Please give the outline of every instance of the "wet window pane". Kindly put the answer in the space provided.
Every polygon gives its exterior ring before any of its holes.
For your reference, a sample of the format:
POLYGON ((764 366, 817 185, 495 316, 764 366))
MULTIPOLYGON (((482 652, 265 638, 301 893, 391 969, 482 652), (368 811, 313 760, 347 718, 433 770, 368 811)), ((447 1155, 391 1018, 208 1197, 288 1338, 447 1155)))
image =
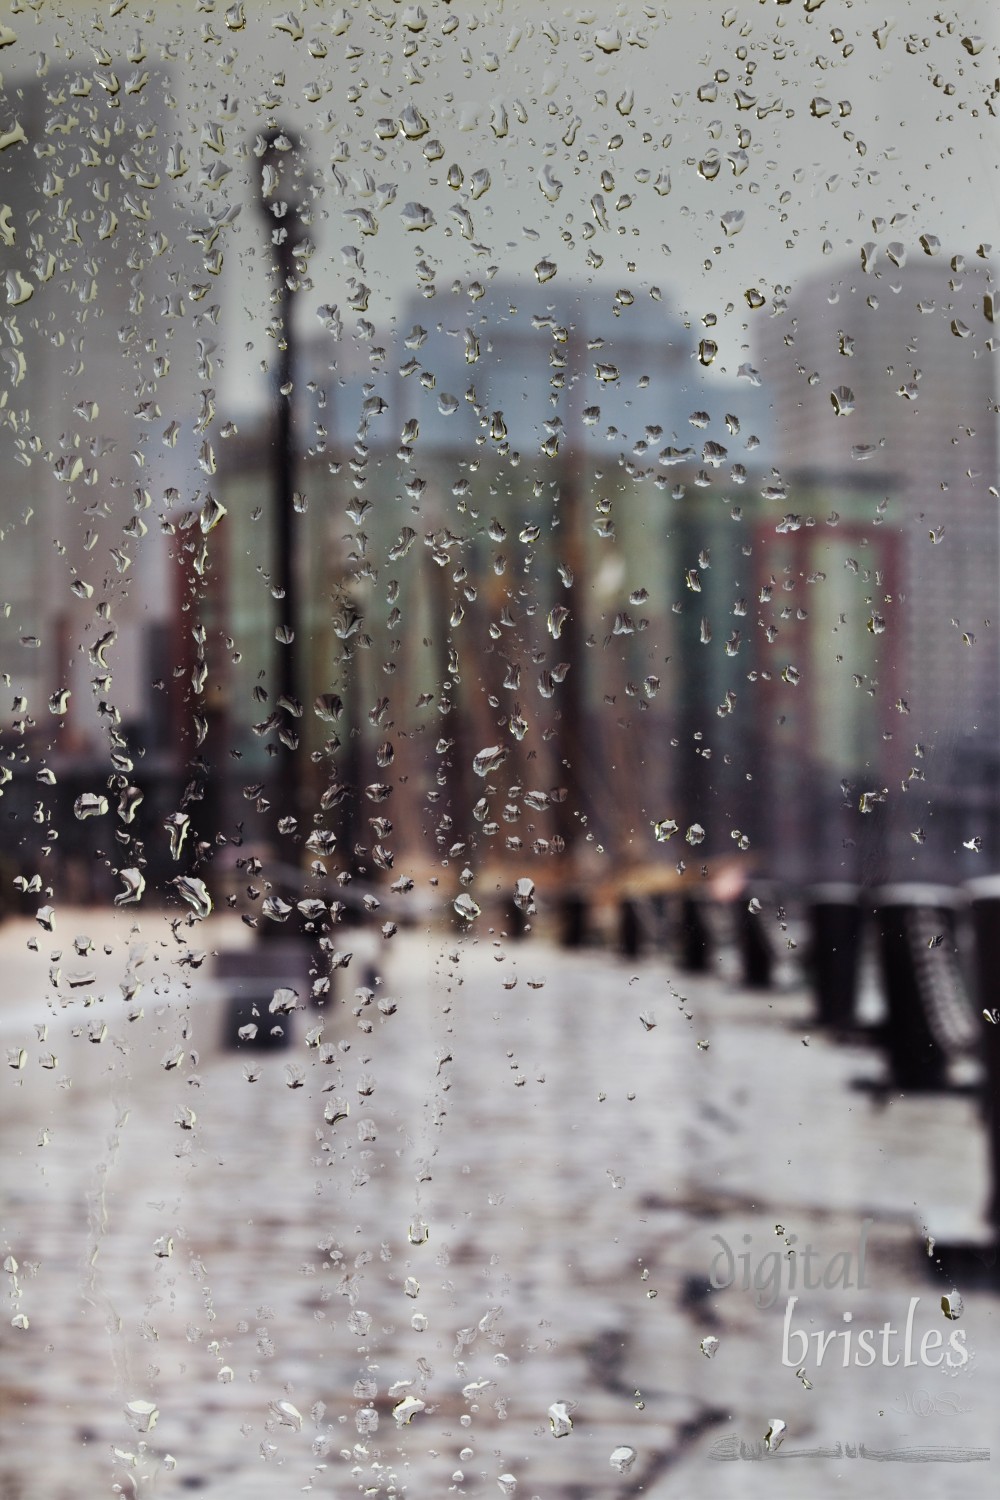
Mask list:
POLYGON ((988 1494, 1000 1164, 997 968, 1000 892, 996 225, 991 193, 998 27, 988 7, 898 6, 892 16, 822 0, 670 8, 376 3, 73 5, 14 0, 0 28, 0 898, 4 1330, 0 1348, 0 1493, 9 1500, 94 1494, 715 1495, 955 1483, 988 1494))

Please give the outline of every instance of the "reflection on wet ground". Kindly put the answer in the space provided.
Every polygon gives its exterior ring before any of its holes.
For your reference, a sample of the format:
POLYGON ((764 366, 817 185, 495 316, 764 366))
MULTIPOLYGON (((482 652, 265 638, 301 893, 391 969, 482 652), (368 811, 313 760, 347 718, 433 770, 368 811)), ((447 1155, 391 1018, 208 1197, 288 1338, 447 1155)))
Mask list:
MULTIPOLYGON (((861 1463, 843 1445, 889 1450, 923 1443, 975 1454, 957 1473, 965 1492, 986 1495, 997 1369, 993 1294, 969 1288, 956 1324, 940 1312, 946 1286, 919 1241, 921 1224, 956 1232, 985 1199, 985 1154, 975 1101, 958 1095, 879 1104, 851 1082, 879 1073, 874 1054, 811 1037, 805 993, 747 994, 716 978, 683 978, 666 959, 633 965, 599 953, 401 932, 378 953, 377 983, 365 1004, 360 952, 329 1009, 281 1016, 292 1037, 285 1051, 220 1050, 226 1002, 206 963, 175 967, 179 946, 164 919, 81 912, 60 919, 68 962, 27 951, 27 923, 0 929, 7 984, 3 1044, 27 1055, 7 1071, 1 1104, 10 1312, 28 1322, 3 1334, 1 1494, 11 1500, 111 1492, 275 1497, 284 1493, 622 1495, 839 1493, 861 1463), (926 1328, 964 1329, 971 1358, 962 1367, 843 1363, 841 1339, 816 1363, 815 1333, 904 1323, 913 1297, 917 1346, 926 1328), (92 978, 72 988, 68 924, 93 938, 92 978), (827 1287, 803 1288, 786 1327, 792 1245, 827 1287), (787 1428, 756 1461, 753 1447, 778 1420, 787 1428), (856 1288, 859 1236, 867 1232, 865 1286, 856 1288), (783 1465, 780 1449, 825 1451, 783 1465), (784 1335, 803 1360, 782 1363, 784 1335)), ((941 1462, 880 1462, 878 1493, 939 1494, 941 1462)), ((193 934, 204 951, 247 940, 247 930, 214 919, 193 934)))

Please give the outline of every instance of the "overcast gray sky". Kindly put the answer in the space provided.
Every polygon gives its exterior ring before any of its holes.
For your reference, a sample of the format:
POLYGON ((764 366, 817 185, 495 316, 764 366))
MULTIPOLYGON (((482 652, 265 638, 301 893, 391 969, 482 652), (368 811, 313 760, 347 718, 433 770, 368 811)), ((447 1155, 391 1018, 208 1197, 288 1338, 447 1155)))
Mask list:
POLYGON ((838 268, 865 241, 915 243, 922 232, 937 235, 948 250, 999 240, 996 131, 989 90, 998 72, 1000 20, 991 4, 893 3, 890 8, 842 0, 551 7, 525 0, 471 7, 428 0, 421 5, 393 4, 159 4, 155 9, 117 0, 12 14, 13 41, 0 54, 6 84, 35 72, 40 54, 92 74, 102 46, 118 61, 138 36, 146 61, 120 68, 122 81, 165 56, 175 80, 174 125, 192 164, 177 184, 195 220, 239 202, 243 216, 220 236, 226 259, 219 281, 222 404, 242 407, 261 395, 259 361, 267 352, 264 236, 248 188, 260 165, 242 151, 272 119, 288 123, 304 137, 321 191, 316 207, 313 291, 301 310, 308 329, 320 304, 337 304, 349 335, 359 315, 349 307, 351 276, 372 288, 366 316, 381 327, 420 283, 419 263, 433 271, 439 299, 498 268, 504 276, 529 275, 540 261, 554 266, 552 288, 570 285, 612 302, 621 288, 641 303, 654 283, 703 334, 701 319, 716 315, 717 367, 733 374, 752 346, 754 318, 743 295, 752 286, 768 296, 824 262, 838 268), (416 231, 405 227, 409 202, 431 210, 433 225, 416 231), (398 122, 410 108, 410 133, 384 139, 383 119, 398 122), (210 186, 200 176, 218 163, 233 170, 210 186), (213 122, 222 129, 222 151, 204 141, 213 122), (340 252, 352 244, 362 252, 363 272, 340 252), (489 187, 474 198, 476 171, 489 172, 489 187), (452 163, 464 174, 457 190, 446 181, 452 163))

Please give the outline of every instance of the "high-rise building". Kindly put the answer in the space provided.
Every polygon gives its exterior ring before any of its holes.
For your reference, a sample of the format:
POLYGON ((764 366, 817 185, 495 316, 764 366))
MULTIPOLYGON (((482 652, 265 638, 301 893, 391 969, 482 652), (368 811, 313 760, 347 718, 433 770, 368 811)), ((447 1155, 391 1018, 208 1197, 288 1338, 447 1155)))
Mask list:
MULTIPOLYGON (((175 626, 174 579, 159 518, 189 493, 198 470, 197 402, 192 396, 198 264, 174 188, 168 77, 154 70, 138 91, 100 89, 91 76, 48 67, 37 78, 11 83, 5 93, 3 127, 10 139, 0 156, 0 278, 7 294, 0 330, 0 458, 11 481, 20 477, 4 508, 0 574, 0 646, 11 687, 41 730, 54 727, 45 704, 51 695, 66 691, 62 741, 99 760, 107 745, 107 720, 96 707, 101 699, 144 739, 154 730, 159 701, 151 682, 165 671, 165 638, 175 626), (114 636, 97 661, 89 657, 100 635, 114 636), (108 687, 92 691, 94 677, 107 677, 108 687)), ((3 723, 11 722, 9 702, 2 703, 3 723)))
POLYGON ((188 170, 166 72, 153 66, 143 73, 108 54, 96 72, 55 68, 41 55, 36 77, 7 79, 0 119, 0 284, 6 295, 0 319, 0 459, 7 483, 0 525, 0 748, 13 778, 2 803, 10 855, 30 845, 31 820, 59 831, 54 850, 80 896, 94 893, 93 879, 110 880, 111 853, 137 834, 153 862, 164 846, 162 819, 178 805, 186 758, 196 751, 194 683, 176 670, 193 653, 191 616, 180 613, 187 581, 177 562, 184 544, 169 533, 173 518, 195 505, 212 463, 203 445, 214 410, 211 368, 211 275, 200 264, 174 181, 188 170), (77 819, 72 808, 82 794, 106 796, 111 818, 77 819), (201 390, 190 390, 194 370, 201 374, 201 390), (126 793, 134 815, 119 811, 126 793))
MULTIPOLYGON (((929 837, 938 829, 937 857, 950 861, 966 840, 995 846, 997 745, 1000 732, 1000 652, 997 641, 1000 580, 993 275, 983 255, 946 254, 931 239, 909 256, 902 245, 864 246, 859 262, 807 278, 772 309, 760 335, 760 368, 775 409, 775 449, 790 513, 801 509, 801 495, 822 491, 837 509, 836 493, 853 491, 862 473, 879 492, 860 521, 859 544, 876 546, 881 562, 872 567, 864 602, 837 626, 845 640, 875 636, 872 694, 858 697, 856 713, 874 716, 883 748, 872 759, 868 791, 888 793, 890 825, 897 831, 889 864, 896 869, 911 866, 912 834, 929 837), (904 797, 897 773, 915 760, 916 772, 904 797)), ((831 661, 829 671, 850 671, 849 652, 831 661)), ((852 562, 863 569, 867 559, 858 551, 852 562)))

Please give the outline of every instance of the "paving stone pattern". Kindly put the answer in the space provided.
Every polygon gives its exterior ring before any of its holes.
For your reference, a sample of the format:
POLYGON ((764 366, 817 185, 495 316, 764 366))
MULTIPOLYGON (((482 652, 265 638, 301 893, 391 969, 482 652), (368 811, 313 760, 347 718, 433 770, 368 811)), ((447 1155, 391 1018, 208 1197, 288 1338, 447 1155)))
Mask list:
POLYGON ((375 995, 356 1018, 367 934, 328 1009, 260 1019, 289 1026, 287 1050, 222 1049, 228 997, 212 975, 211 951, 249 942, 248 930, 223 918, 173 932, 163 914, 58 913, 55 934, 19 920, 0 927, 1 1034, 8 1061, 0 1094, 3 1224, 8 1310, 0 1328, 0 1500, 66 1500, 122 1493, 274 1500, 293 1495, 512 1495, 552 1500, 631 1496, 754 1500, 758 1497, 992 1495, 1000 1371, 994 1293, 969 1286, 958 1323, 944 1320, 939 1297, 952 1287, 923 1250, 921 1227, 965 1233, 987 1197, 983 1131, 975 1099, 956 1095, 883 1103, 855 1082, 880 1076, 876 1055, 809 1035, 809 999, 801 989, 750 995, 719 976, 686 979, 666 957, 631 964, 597 951, 566 954, 531 937, 522 944, 403 931, 377 950, 375 995), (795 1234, 820 1268, 856 1246, 869 1216, 866 1288, 802 1291, 795 1326, 815 1331, 901 1323, 916 1295, 918 1328, 964 1329, 972 1357, 963 1369, 842 1367, 837 1353, 797 1374, 781 1360, 789 1262, 770 1308, 739 1286, 708 1286, 721 1238, 753 1266, 795 1234), (840 1443, 881 1451, 930 1445, 979 1455, 964 1463, 782 1456, 840 1443), (761 1458, 754 1447, 775 1418, 787 1423, 781 1448, 761 1458), (144 1434, 125 1411, 129 1401, 154 1402, 159 1417, 144 1434), (557 1439, 549 1412, 563 1402, 573 1428, 557 1439), (407 1396, 424 1404, 406 1422, 392 1412, 407 1396), (176 963, 191 947, 210 954, 200 965, 176 963), (86 933, 95 951, 79 958, 72 943, 86 933))

